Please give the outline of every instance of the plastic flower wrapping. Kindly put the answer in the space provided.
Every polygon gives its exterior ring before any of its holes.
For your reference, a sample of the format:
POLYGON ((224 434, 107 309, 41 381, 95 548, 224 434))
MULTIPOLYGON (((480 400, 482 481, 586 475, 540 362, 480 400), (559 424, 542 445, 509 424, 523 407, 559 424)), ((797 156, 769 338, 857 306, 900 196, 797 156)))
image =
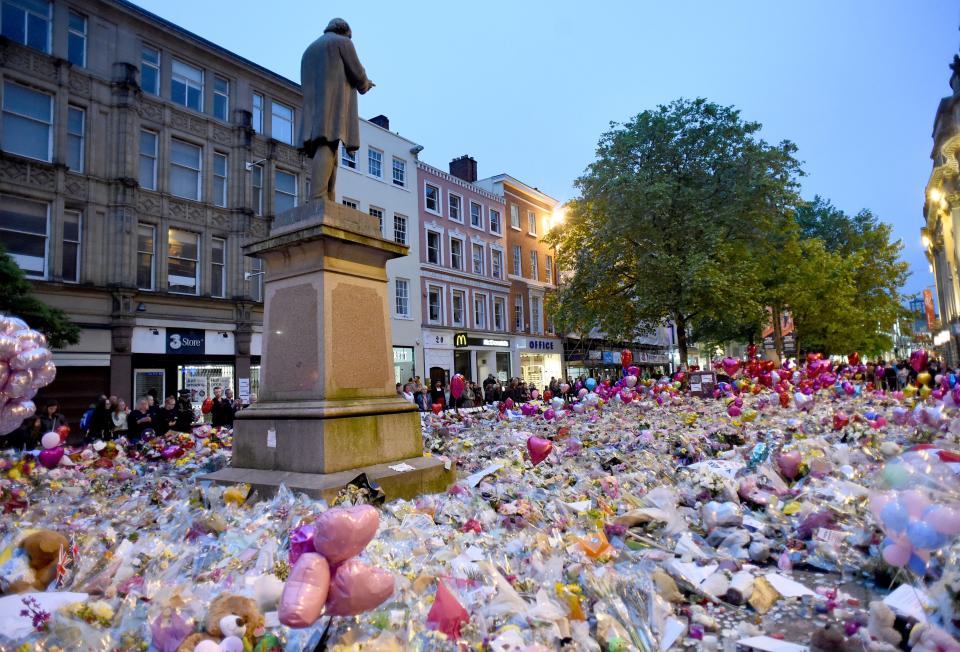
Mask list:
POLYGON ((457 470, 457 481, 444 492, 401 501, 364 477, 346 486, 330 504, 285 490, 266 498, 247 486, 216 486, 197 478, 230 463, 231 432, 205 427, 141 441, 95 442, 40 463, 41 450, 3 453, 0 461, 0 649, 6 650, 403 650, 576 650, 769 649, 792 642, 816 650, 955 650, 960 616, 960 445, 960 417, 953 376, 929 378, 934 391, 881 390, 866 383, 860 364, 814 359, 776 369, 759 360, 719 362, 732 379, 704 398, 689 395, 685 377, 644 380, 636 367, 624 368, 622 378, 572 388, 572 400, 548 397, 525 404, 423 414, 424 449, 457 470))

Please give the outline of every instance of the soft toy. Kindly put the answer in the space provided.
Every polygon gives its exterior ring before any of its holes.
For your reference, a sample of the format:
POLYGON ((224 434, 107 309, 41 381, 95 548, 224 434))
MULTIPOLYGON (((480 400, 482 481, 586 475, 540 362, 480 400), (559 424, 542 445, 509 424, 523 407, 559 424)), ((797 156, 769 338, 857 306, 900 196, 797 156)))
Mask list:
POLYGON ((239 595, 226 593, 217 597, 210 604, 205 622, 204 632, 192 633, 177 647, 177 652, 242 652, 244 648, 243 638, 251 639, 262 636, 264 632, 264 617, 254 600, 239 595))
POLYGON ((14 550, 4 552, 5 559, 0 567, 0 593, 20 593, 32 591, 45 591, 56 577, 60 551, 69 549, 69 542, 65 537, 52 530, 30 530, 17 542, 14 550))
MULTIPOLYGON (((870 643, 871 639, 878 644, 876 648, 883 650, 885 645, 896 647, 900 645, 902 638, 901 634, 893 627, 896 617, 892 610, 882 601, 874 601, 869 604, 868 626, 866 633, 862 628, 859 633, 866 643, 870 643)), ((868 646, 872 651, 875 647, 868 646)))
POLYGON ((916 624, 910 633, 909 644, 913 652, 960 652, 960 643, 941 628, 931 624, 916 624))
POLYGON ((292 628, 310 627, 322 614, 343 616, 356 615, 377 607, 394 593, 394 576, 387 571, 370 567, 354 557, 362 551, 376 534, 379 522, 379 512, 369 504, 350 507, 329 509, 317 518, 313 535, 313 552, 305 552, 297 559, 284 587, 278 611, 279 621, 292 628))

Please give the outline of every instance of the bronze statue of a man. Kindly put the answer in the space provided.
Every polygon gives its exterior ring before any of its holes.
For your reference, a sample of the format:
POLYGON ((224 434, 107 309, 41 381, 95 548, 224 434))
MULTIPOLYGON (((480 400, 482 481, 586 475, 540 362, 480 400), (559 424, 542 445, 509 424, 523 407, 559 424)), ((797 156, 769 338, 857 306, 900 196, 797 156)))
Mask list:
POLYGON ((375 85, 368 79, 351 40, 352 33, 346 21, 340 18, 333 18, 325 29, 324 34, 310 45, 303 54, 301 65, 301 82, 304 100, 303 117, 301 122, 300 147, 313 159, 311 200, 335 200, 335 186, 338 163, 338 150, 340 145, 350 152, 358 150, 360 143, 357 92, 364 94, 375 85))

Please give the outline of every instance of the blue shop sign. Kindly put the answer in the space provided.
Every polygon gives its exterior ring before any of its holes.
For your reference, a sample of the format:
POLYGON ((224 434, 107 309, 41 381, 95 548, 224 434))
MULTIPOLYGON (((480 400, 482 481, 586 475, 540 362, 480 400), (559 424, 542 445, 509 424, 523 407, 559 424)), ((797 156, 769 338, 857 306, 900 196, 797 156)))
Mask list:
POLYGON ((613 355, 613 351, 603 351, 602 354, 602 362, 608 364, 613 364, 614 362, 613 355))
POLYGON ((555 342, 551 341, 543 340, 528 340, 528 349, 535 350, 548 351, 552 351, 556 349, 555 342))
POLYGON ((204 354, 205 350, 205 331, 194 329, 172 329, 168 328, 166 332, 167 337, 166 348, 167 354, 180 355, 187 355, 204 354))

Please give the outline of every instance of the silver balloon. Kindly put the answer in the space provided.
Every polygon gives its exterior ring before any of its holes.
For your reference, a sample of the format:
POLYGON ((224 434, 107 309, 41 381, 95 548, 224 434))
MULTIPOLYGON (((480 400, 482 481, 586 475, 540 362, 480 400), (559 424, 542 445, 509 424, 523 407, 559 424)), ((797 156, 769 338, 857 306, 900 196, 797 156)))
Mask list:
POLYGON ((0 435, 4 435, 14 431, 21 426, 23 420, 17 420, 13 418, 5 418, 0 415, 0 435))
POLYGON ((21 421, 34 415, 35 411, 35 404, 30 400, 12 401, 6 405, 1 413, 3 418, 19 419, 21 421))
POLYGON ((26 390, 31 387, 32 381, 32 375, 30 371, 26 370, 20 370, 10 374, 7 382, 2 391, 8 398, 21 398, 26 390))
POLYGON ((28 400, 32 400, 36 396, 38 389, 32 385, 26 389, 23 393, 22 399, 28 400))
POLYGON ((10 335, 17 331, 28 328, 28 325, 22 320, 13 316, 0 315, 0 334, 6 335, 10 335))
POLYGON ((10 371, 9 365, 6 361, 0 360, 0 389, 2 389, 6 383, 8 379, 10 371))
POLYGON ((32 386, 37 389, 38 389, 50 384, 56 378, 56 368, 55 364, 52 360, 48 360, 38 369, 32 369, 32 386))
POLYGON ((0 335, 0 360, 8 360, 14 357, 19 352, 20 348, 19 343, 17 338, 11 335, 0 335))
POLYGON ((27 328, 17 331, 13 335, 17 338, 20 352, 46 346, 46 339, 44 335, 32 329, 27 328))
POLYGON ((37 347, 22 351, 11 359, 9 365, 12 370, 36 369, 41 368, 48 361, 52 360, 52 354, 46 347, 37 347))

